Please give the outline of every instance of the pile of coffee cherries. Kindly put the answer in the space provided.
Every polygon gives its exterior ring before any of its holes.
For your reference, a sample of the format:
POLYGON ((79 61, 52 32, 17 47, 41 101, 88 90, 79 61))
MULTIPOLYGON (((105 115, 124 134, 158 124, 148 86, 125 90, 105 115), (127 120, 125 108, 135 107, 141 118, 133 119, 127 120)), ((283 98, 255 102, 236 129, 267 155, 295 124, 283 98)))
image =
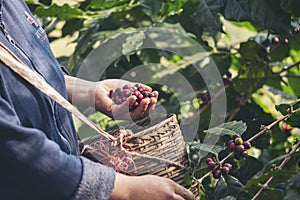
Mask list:
POLYGON ((221 177, 222 173, 224 174, 228 174, 232 169, 232 165, 229 163, 225 163, 221 166, 218 162, 217 164, 215 157, 211 158, 207 158, 206 160, 206 163, 208 167, 209 170, 212 170, 213 177, 216 179, 219 179, 221 177))
POLYGON ((251 143, 247 141, 243 141, 243 140, 240 135, 236 134, 234 134, 232 138, 228 143, 230 149, 234 151, 234 158, 238 160, 242 158, 245 158, 248 154, 247 150, 251 148, 251 143))
POLYGON ((115 90, 111 90, 109 94, 109 96, 114 102, 115 103, 119 105, 126 101, 128 97, 129 97, 132 95, 136 96, 136 100, 133 104, 129 109, 130 112, 136 109, 139 105, 142 100, 146 98, 150 98, 155 97, 154 93, 147 91, 146 88, 139 84, 135 84, 134 86, 126 85, 125 85, 121 88, 116 88, 115 90))

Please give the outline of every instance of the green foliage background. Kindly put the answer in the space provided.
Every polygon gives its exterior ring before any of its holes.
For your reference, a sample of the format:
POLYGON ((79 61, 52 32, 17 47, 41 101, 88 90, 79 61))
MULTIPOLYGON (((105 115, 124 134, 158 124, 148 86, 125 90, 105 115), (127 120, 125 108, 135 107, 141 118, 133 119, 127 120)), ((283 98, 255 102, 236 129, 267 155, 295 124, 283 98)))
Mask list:
MULTIPOLYGON (((83 60, 91 50, 113 36, 143 27, 168 27, 186 34, 196 42, 202 45, 213 59, 228 85, 226 90, 228 115, 227 120, 236 123, 241 120, 244 124, 237 124, 243 131, 239 133, 246 140, 258 132, 262 126, 270 124, 282 115, 279 111, 283 112, 297 100, 300 93, 300 72, 299 68, 300 54, 300 0, 140 0, 102 0, 72 1, 62 5, 46 0, 35 1, 27 0, 27 3, 44 25, 46 32, 50 35, 59 29, 62 37, 72 36, 76 38, 72 43, 76 48, 69 57, 58 57, 59 61, 66 66, 71 74, 76 75, 78 69, 83 60), (276 45, 271 42, 273 37, 287 38, 289 43, 276 45), (232 81, 228 75, 228 70, 233 76, 232 81), (64 24, 58 28, 56 24, 64 24)), ((250 149, 248 158, 238 162, 231 160, 234 165, 234 169, 230 175, 224 176, 218 181, 211 178, 205 180, 201 189, 203 195, 202 199, 249 199, 258 191, 259 187, 267 178, 272 176, 276 177, 260 196, 259 199, 299 199, 300 195, 299 153, 292 154, 292 158, 282 171, 278 171, 275 166, 287 156, 296 139, 300 138, 299 129, 299 115, 295 115, 289 123, 295 128, 291 130, 284 130, 281 123, 273 128, 266 134, 253 142, 253 148, 250 149)), ((169 74, 164 72, 166 63, 180 73, 187 77, 197 94, 197 98, 190 102, 177 102, 174 94, 162 86, 152 85, 152 87, 160 92, 159 102, 168 112, 178 114, 178 120, 182 118, 180 109, 184 107, 188 112, 193 113, 205 106, 207 97, 206 86, 196 69, 189 65, 179 66, 183 58, 178 55, 154 49, 137 51, 130 51, 141 44, 141 40, 136 39, 139 35, 132 37, 131 46, 126 46, 126 52, 131 52, 112 63, 101 79, 121 77, 124 73, 136 66, 149 63, 160 63, 161 67, 145 67, 145 73, 159 75, 162 79, 169 74)), ((107 130, 114 128, 115 123, 100 113, 91 113, 85 112, 102 127, 107 130)), ((201 142, 205 135, 212 132, 206 130, 208 126, 207 117, 200 117, 198 135, 193 145, 197 147, 201 142)), ((226 143, 229 134, 224 134, 218 143, 218 149, 211 153, 221 158, 228 154, 226 143)), ((191 161, 197 172, 186 178, 188 183, 193 178, 200 178, 206 171, 205 166, 202 161, 196 164, 191 161)), ((210 116, 209 108, 201 113, 202 116, 210 116)), ((86 127, 80 125, 81 132, 89 133, 86 127)), ((60 37, 50 37, 50 42, 55 42, 60 37)), ((189 120, 194 120, 192 115, 189 120)))

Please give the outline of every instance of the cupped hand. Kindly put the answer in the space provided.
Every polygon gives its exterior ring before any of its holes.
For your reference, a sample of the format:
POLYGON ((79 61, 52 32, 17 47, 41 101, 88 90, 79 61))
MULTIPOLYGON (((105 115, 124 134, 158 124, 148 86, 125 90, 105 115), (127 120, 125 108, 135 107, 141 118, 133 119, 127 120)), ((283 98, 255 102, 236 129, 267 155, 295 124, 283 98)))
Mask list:
POLYGON ((109 95, 111 90, 115 91, 114 90, 118 88, 122 88, 125 84, 126 85, 134 86, 136 83, 124 80, 118 79, 108 79, 96 83, 95 92, 95 105, 97 110, 115 119, 136 119, 141 118, 149 114, 150 111, 154 109, 157 102, 158 94, 157 90, 152 92, 152 88, 148 86, 143 84, 138 83, 144 87, 146 91, 154 93, 154 97, 142 99, 137 108, 130 112, 129 109, 134 104, 137 99, 133 94, 125 100, 122 104, 118 105, 111 99, 109 95))
POLYGON ((116 176, 115 186, 110 198, 110 200, 195 200, 195 198, 191 191, 188 190, 176 183, 169 179, 152 175, 138 176, 128 176, 117 173, 116 176))

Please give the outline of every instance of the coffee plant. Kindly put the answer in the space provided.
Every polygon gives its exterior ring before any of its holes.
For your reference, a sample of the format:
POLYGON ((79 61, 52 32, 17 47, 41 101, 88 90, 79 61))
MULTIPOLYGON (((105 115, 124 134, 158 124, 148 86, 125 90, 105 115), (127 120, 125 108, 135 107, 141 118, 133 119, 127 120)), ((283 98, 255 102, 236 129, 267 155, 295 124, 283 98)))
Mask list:
MULTIPOLYGON (((145 0, 100 0, 70 1, 66 4, 59 4, 59 1, 39 1, 27 0, 28 5, 43 24, 51 42, 72 36, 77 38, 69 42, 76 46, 72 54, 58 59, 68 69, 70 74, 76 76, 85 58, 98 46, 105 48, 108 40, 121 39, 124 35, 129 36, 120 44, 115 46, 115 52, 121 52, 121 56, 111 62, 99 79, 118 78, 129 72, 134 75, 135 66, 145 66, 141 73, 151 80, 150 86, 159 92, 158 105, 162 106, 167 113, 175 113, 180 121, 187 126, 196 122, 199 126, 195 140, 187 142, 187 151, 190 167, 185 176, 185 181, 192 191, 197 189, 202 199, 300 199, 300 157, 299 153, 300 137, 300 113, 299 109, 300 79, 300 0, 294 0, 145 0), (144 43, 146 36, 143 28, 166 28, 182 34, 204 48, 210 61, 194 52, 189 58, 204 69, 209 68, 213 62, 222 76, 224 87, 214 94, 209 92, 208 87, 217 87, 213 85, 207 85, 200 73, 178 53, 154 48, 140 48, 144 43), (209 127, 212 105, 225 91, 226 97, 226 119, 213 128, 209 127), (185 89, 175 92, 177 88, 182 88, 180 81, 170 79, 177 72, 186 78, 196 95, 191 99, 189 95, 184 93, 185 89), (217 138, 215 146, 209 149, 202 144, 205 137, 213 134, 217 138), (168 82, 169 79, 172 85, 158 84, 168 82), (51 33, 60 32, 59 37, 51 33)), ((98 112, 94 113, 86 108, 85 113, 105 130, 116 128, 115 122, 98 112)), ((124 96, 129 95, 120 87, 119 95, 113 97, 117 103, 122 103, 124 96)), ((78 133, 90 134, 86 126, 81 125, 78 133)), ((105 60, 113 59, 114 54, 106 54, 105 60)), ((160 43, 167 42, 170 37, 160 43)))

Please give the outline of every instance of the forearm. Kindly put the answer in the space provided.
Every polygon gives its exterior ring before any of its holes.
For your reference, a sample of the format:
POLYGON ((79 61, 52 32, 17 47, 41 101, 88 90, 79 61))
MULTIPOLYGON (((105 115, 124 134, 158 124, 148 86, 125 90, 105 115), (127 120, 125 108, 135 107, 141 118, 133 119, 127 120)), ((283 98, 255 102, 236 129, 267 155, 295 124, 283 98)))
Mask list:
POLYGON ((74 104, 81 105, 90 106, 94 106, 95 91, 96 87, 96 82, 87 81, 85 80, 74 77, 67 75, 63 76, 65 77, 66 87, 68 96, 68 100, 74 104))
POLYGON ((0 183, 0 199, 69 199, 77 200, 82 199, 108 199, 110 195, 114 185, 115 174, 113 169, 103 166, 76 155, 71 155, 62 151, 56 143, 48 139, 42 131, 34 128, 24 127, 5 102, 0 100, 0 114, 4 117, 0 119, 0 128, 1 132, 0 141, 0 147, 1 167, 0 176, 2 180, 0 183))

